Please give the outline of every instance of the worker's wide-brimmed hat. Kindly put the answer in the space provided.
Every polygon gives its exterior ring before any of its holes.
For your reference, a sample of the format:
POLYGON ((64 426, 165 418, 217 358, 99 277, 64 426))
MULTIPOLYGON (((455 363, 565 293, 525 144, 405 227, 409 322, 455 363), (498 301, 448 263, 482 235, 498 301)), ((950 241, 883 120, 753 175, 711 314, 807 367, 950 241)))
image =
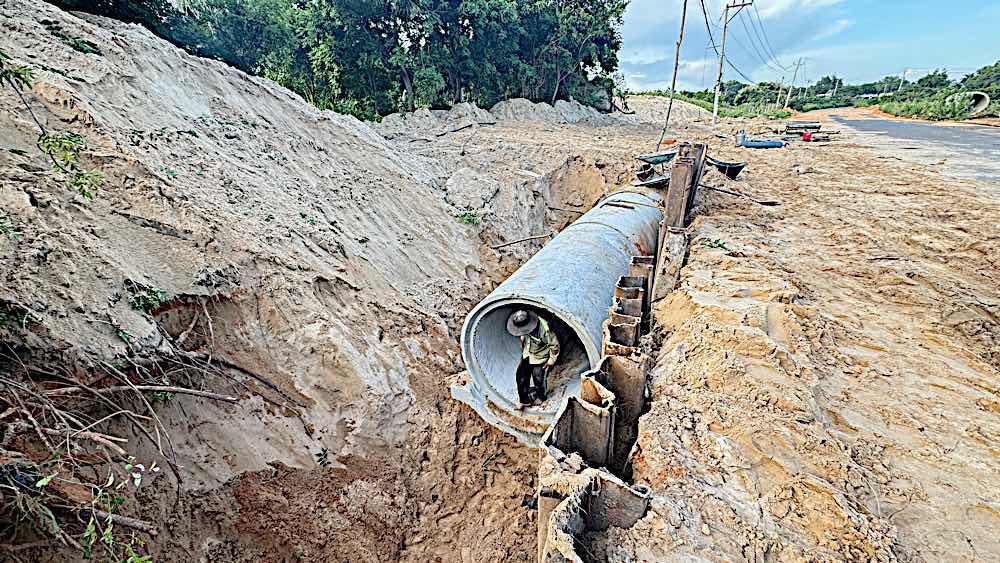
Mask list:
POLYGON ((514 336, 522 336, 531 333, 537 326, 539 321, 537 315, 525 310, 517 310, 508 317, 507 324, 507 329, 510 334, 514 336))

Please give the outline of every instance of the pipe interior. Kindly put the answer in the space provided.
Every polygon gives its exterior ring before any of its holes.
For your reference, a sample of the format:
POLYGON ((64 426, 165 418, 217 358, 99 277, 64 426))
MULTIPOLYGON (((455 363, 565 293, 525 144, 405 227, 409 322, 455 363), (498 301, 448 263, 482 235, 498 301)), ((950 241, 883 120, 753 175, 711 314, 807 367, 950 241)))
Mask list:
POLYGON ((546 319, 559 340, 561 351, 557 362, 548 378, 548 391, 545 403, 535 409, 539 411, 554 411, 565 397, 574 394, 579 386, 579 375, 591 368, 585 348, 580 338, 572 328, 548 310, 524 304, 512 304, 493 308, 480 318, 473 336, 473 350, 482 373, 499 396, 514 404, 518 402, 515 374, 521 357, 521 349, 519 339, 508 332, 506 328, 507 319, 516 309, 526 309, 546 319))
POLYGON ((986 110, 990 103, 990 97, 984 93, 977 92, 973 93, 969 111, 972 115, 986 110))

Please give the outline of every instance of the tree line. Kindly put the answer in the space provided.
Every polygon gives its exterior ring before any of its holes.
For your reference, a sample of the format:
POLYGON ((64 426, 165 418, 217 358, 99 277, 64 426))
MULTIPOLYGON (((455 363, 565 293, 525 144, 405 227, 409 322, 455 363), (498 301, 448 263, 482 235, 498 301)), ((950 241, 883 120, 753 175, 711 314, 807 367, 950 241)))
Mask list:
POLYGON ((331 109, 369 119, 419 107, 445 108, 462 101, 488 107, 501 100, 516 97, 549 102, 571 98, 588 105, 608 107, 621 43, 620 29, 627 0, 190 0, 179 7, 167 0, 57 0, 60 6, 139 23, 193 54, 219 59, 247 72, 271 78, 322 109, 331 109))
MULTIPOLYGON (((855 84, 846 84, 843 79, 834 75, 821 77, 815 83, 794 87, 788 106, 799 111, 879 104, 882 110, 896 115, 917 116, 932 119, 961 119, 967 116, 967 99, 953 97, 961 92, 982 91, 990 95, 992 103, 982 115, 1000 116, 1000 61, 984 67, 958 80, 951 79, 945 70, 937 70, 912 81, 899 76, 886 76, 877 81, 855 84)), ((770 81, 748 84, 735 79, 722 82, 720 90, 720 113, 725 116, 752 115, 774 113, 774 107, 783 107, 788 95, 789 85, 770 81)), ((710 109, 714 98, 714 89, 705 89, 700 91, 683 91, 679 93, 683 99, 710 109)), ((667 95, 668 92, 656 91, 647 94, 667 95)))

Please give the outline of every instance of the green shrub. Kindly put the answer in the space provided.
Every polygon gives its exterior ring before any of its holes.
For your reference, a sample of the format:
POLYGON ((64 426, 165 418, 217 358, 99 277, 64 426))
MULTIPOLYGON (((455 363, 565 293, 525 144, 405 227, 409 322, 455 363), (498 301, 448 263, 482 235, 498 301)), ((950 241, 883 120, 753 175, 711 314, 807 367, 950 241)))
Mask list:
POLYGON ((126 289, 129 295, 128 302, 135 309, 150 314, 167 300, 167 293, 159 288, 143 285, 130 280, 126 280, 126 289))
POLYGON ((476 212, 468 211, 460 214, 454 215, 461 223, 471 225, 478 225, 481 221, 479 216, 476 212))
POLYGON ((881 104, 880 109, 888 114, 904 117, 917 117, 932 120, 960 120, 968 117, 967 105, 959 100, 950 102, 936 97, 931 99, 907 101, 888 101, 881 104))

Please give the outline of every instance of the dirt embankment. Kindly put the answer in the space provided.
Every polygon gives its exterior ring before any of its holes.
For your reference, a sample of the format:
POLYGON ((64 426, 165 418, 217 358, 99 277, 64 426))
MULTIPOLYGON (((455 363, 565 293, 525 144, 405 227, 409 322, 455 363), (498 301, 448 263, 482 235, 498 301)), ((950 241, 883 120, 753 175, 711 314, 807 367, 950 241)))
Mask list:
MULTIPOLYGON (((107 179, 92 201, 73 194, 35 146, 36 126, 13 90, 0 89, 0 200, 5 220, 22 235, 0 240, 3 312, 29 312, 25 322, 4 326, 4 374, 26 377, 50 366, 93 385, 107 385, 108 366, 120 366, 141 383, 179 385, 239 396, 234 406, 180 394, 146 404, 124 396, 116 398, 131 412, 160 421, 152 443, 134 425, 112 421, 100 429, 127 438, 127 453, 166 467, 119 510, 124 514, 153 521, 161 530, 151 548, 158 558, 249 560, 302 559, 524 560, 533 548, 534 455, 448 399, 447 388, 461 368, 456 329, 471 305, 545 242, 539 239, 494 250, 489 246, 559 229, 630 175, 622 147, 605 148, 587 123, 600 118, 574 104, 557 104, 560 118, 525 124, 519 111, 546 113, 518 102, 497 123, 439 136, 439 118, 428 121, 432 129, 409 125, 404 138, 352 118, 317 110, 275 84, 181 52, 137 26, 60 11, 45 4, 14 1, 0 7, 7 28, 0 49, 35 70, 35 85, 25 97, 47 130, 80 134, 86 142, 81 165, 104 173, 107 179), (541 127, 553 133, 539 144, 521 143, 519 134, 541 127), (163 300, 143 310, 131 298, 137 287, 163 300), (75 51, 63 37, 86 39, 99 47, 98 54, 75 51), (589 142, 574 147, 559 140, 564 129, 589 142), (196 353, 204 364, 172 366, 196 353)), ((44 460, 44 451, 15 449, 5 434, 3 467, 44 460)), ((106 413, 98 405, 72 402, 62 405, 95 420, 106 413)), ((88 473, 65 472, 55 480, 62 487, 92 480, 88 473)), ((42 425, 59 425, 47 412, 35 412, 42 425)), ((630 125, 611 119, 609 129, 630 125)))
POLYGON ((762 199, 779 199, 780 207, 765 207, 706 191, 694 227, 692 251, 679 289, 656 308, 663 339, 652 379, 653 406, 642 421, 634 478, 656 490, 651 513, 629 533, 618 533, 608 542, 629 546, 641 561, 693 556, 717 560, 991 560, 1000 555, 998 498, 1000 330, 996 223, 1000 218, 997 186, 948 178, 933 167, 913 166, 850 144, 850 139, 826 146, 796 144, 783 151, 753 152, 721 147, 714 154, 752 161, 749 171, 733 187, 762 199))

